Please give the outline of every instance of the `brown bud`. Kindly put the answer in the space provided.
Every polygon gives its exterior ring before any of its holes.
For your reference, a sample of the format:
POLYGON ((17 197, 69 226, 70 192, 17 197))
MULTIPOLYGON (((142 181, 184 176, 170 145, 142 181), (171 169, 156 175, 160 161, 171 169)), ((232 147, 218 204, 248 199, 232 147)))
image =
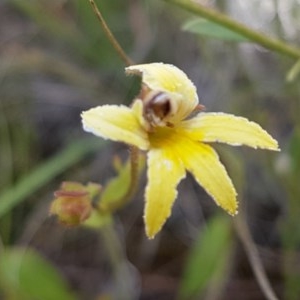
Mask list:
POLYGON ((61 189, 55 192, 54 195, 55 197, 50 207, 50 214, 57 216, 58 220, 63 224, 69 226, 75 226, 79 225, 89 218, 92 211, 92 197, 96 194, 95 190, 100 191, 100 186, 94 184, 90 184, 86 186, 76 182, 65 182, 61 185, 61 189))

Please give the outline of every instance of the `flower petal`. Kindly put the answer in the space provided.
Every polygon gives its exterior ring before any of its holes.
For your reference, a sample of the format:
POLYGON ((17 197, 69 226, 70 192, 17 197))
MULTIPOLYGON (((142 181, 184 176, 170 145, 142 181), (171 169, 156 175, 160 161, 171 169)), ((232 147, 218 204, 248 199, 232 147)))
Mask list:
POLYGON ((149 151, 148 156, 148 181, 145 195, 146 197, 145 212, 144 216, 147 236, 152 239, 158 231, 159 232, 166 220, 170 215, 172 206, 176 198, 177 194, 176 188, 181 179, 185 177, 185 170, 180 160, 170 150, 164 149, 154 149, 149 151))
POLYGON ((83 112, 81 116, 84 130, 92 133, 98 136, 116 141, 124 142, 128 144, 134 145, 143 150, 148 150, 149 144, 147 133, 139 122, 138 116, 136 114, 135 110, 124 106, 110 105, 105 105, 94 108, 87 111, 83 112))
POLYGON ((128 74, 137 74, 142 76, 142 82, 146 85, 152 90, 156 91, 160 91, 168 93, 172 102, 173 106, 176 107, 176 113, 173 120, 169 121, 179 121, 183 119, 191 113, 198 104, 198 98, 196 88, 192 82, 183 71, 173 65, 169 64, 157 63, 152 63, 148 64, 136 65, 125 68, 128 74))
POLYGON ((183 138, 176 147, 176 151, 180 157, 186 168, 186 169, 192 173, 197 181, 215 201, 220 206, 230 214, 234 216, 237 212, 237 208, 238 204, 236 198, 236 192, 232 183, 224 167, 219 160, 217 153, 208 145, 193 141, 187 138, 183 138))
POLYGON ((235 146, 240 145, 246 145, 250 147, 267 149, 272 150, 279 150, 277 141, 274 139, 256 123, 250 121, 245 118, 239 117, 230 114, 218 113, 201 113, 189 120, 182 122, 181 126, 185 128, 191 137, 196 140, 204 142, 220 142, 230 144, 235 146))

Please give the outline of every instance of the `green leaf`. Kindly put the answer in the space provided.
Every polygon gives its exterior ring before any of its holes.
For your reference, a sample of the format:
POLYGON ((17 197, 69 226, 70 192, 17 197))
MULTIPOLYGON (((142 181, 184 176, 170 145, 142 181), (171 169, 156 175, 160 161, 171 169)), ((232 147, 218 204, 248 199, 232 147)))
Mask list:
POLYGON ((208 37, 227 41, 240 42, 249 42, 249 39, 244 36, 233 31, 213 22, 203 18, 196 18, 198 19, 193 19, 186 22, 182 27, 183 30, 191 32, 200 35, 208 37))
POLYGON ((220 282, 226 280, 226 267, 229 257, 231 246, 231 225, 230 218, 221 216, 218 216, 210 220, 205 231, 201 231, 200 235, 193 248, 192 249, 186 265, 179 294, 181 299, 190 299, 200 293, 206 288, 208 284, 214 282, 215 285, 220 285, 220 282))
POLYGON ((54 267, 36 252, 28 248, 12 248, 3 252, 0 258, 0 283, 8 299, 37 300, 72 300, 76 299, 74 295, 69 290, 66 283, 54 267))
POLYGON ((110 180, 104 189, 101 196, 100 204, 101 208, 105 208, 108 204, 108 206, 115 201, 121 198, 127 191, 129 187, 130 181, 130 160, 128 160, 128 161, 119 172, 118 176, 117 176, 110 180))
POLYGON ((32 172, 25 176, 13 186, 6 189, 0 195, 0 217, 1 217, 27 198, 27 197, 35 192, 65 170, 79 161, 87 154, 100 149, 105 143, 105 142, 99 139, 89 138, 90 139, 79 140, 69 145, 59 153, 37 167, 32 172))
MULTIPOLYGON (((123 166, 122 166, 118 172, 118 175, 110 180, 103 190, 99 204, 101 209, 104 211, 109 207, 114 205, 114 203, 123 197, 128 191, 131 180, 131 171, 130 158, 123 166)), ((139 173, 143 170, 145 163, 145 158, 141 155, 139 155, 139 173)))

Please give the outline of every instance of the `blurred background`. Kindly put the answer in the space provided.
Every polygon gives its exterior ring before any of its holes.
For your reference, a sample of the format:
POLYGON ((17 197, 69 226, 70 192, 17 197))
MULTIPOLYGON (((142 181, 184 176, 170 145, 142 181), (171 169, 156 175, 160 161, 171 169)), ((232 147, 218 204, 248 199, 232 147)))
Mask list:
MULTIPOLYGON (((102 104, 130 104, 138 90, 137 80, 124 76, 124 65, 105 36, 87 0, 0 0, 0 262, 0 299, 40 299, 107 299, 265 299, 253 274, 251 266, 229 216, 222 212, 190 175, 179 185, 179 195, 170 218, 159 235, 153 241, 145 237, 142 214, 144 189, 146 181, 143 173, 140 188, 132 202, 116 214, 112 228, 105 230, 63 227, 48 213, 53 194, 62 181, 97 182, 105 185, 116 173, 113 166, 114 158, 128 159, 128 149, 125 145, 102 141, 83 131, 80 120, 81 111, 102 104)), ((280 142, 281 153, 218 145, 217 149, 239 193, 241 215, 247 223, 265 270, 275 292, 280 299, 300 299, 300 181, 300 166, 299 77, 288 82, 287 74, 296 61, 288 57, 271 52, 255 44, 221 40, 183 30, 183 25, 194 17, 171 4, 158 0, 98 1, 99 7, 110 28, 128 55, 137 63, 160 61, 173 64, 184 70, 196 85, 201 102, 208 111, 221 111, 245 117, 258 123, 280 142)), ((252 28, 295 45, 300 44, 300 0, 222 0, 199 2, 229 15, 252 28)))

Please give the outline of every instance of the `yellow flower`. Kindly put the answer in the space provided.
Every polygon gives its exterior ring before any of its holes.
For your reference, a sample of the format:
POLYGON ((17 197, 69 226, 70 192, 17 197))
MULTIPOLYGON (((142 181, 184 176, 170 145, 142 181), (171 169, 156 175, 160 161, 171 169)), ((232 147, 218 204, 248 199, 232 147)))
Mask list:
POLYGON ((147 236, 152 239, 163 225, 171 213, 172 206, 177 196, 177 185, 186 175, 186 171, 190 172, 216 203, 232 215, 237 214, 237 207, 236 192, 230 179, 216 152, 209 144, 213 142, 220 142, 236 146, 245 145, 255 148, 262 148, 270 150, 278 150, 278 143, 265 131, 257 124, 244 118, 222 113, 207 113, 199 112, 198 96, 194 85, 183 72, 173 65, 158 63, 131 66, 126 69, 127 73, 142 76, 142 88, 140 94, 131 107, 112 105, 99 106, 82 113, 83 126, 85 130, 101 137, 130 144, 147 151, 148 179, 145 195, 145 206, 144 217, 147 236))

